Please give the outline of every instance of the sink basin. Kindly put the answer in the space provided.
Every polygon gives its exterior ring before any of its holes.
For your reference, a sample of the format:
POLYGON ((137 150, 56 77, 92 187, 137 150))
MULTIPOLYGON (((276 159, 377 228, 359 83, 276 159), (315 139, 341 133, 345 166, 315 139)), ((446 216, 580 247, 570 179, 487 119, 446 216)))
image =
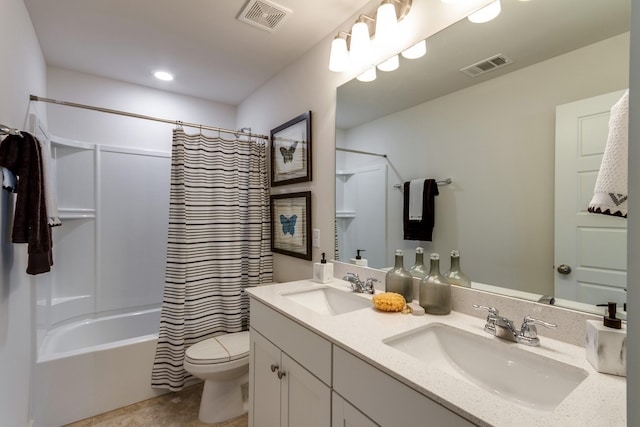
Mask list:
POLYGON ((282 294, 285 297, 309 309, 321 314, 330 315, 337 315, 350 312, 361 309, 372 307, 371 300, 354 294, 342 291, 329 287, 322 287, 282 294))
POLYGON ((554 410, 589 374, 585 370, 520 349, 518 344, 498 341, 492 338, 479 336, 445 324, 437 323, 382 340, 384 343, 430 366, 435 367, 469 383, 526 407, 542 410, 554 410))

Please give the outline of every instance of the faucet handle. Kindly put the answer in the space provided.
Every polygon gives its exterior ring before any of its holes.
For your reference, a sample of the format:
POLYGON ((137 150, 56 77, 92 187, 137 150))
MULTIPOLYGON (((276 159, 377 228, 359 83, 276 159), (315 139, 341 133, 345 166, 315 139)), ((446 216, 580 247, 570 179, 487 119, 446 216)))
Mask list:
POLYGON ((380 282, 376 278, 372 278, 370 277, 366 279, 364 286, 364 290, 370 294, 374 294, 375 292, 375 286, 374 284, 380 282))
POLYGON ((489 315, 492 315, 496 316, 499 314, 499 310, 493 307, 484 306, 475 304, 473 304, 473 307, 477 310, 485 310, 489 312, 489 315))
POLYGON ((344 275, 343 280, 349 281, 352 279, 359 280, 359 276, 357 273, 347 272, 345 276, 344 275))
POLYGON ((539 319, 534 318, 528 314, 524 319, 521 328, 520 334, 527 338, 537 338, 537 330, 535 325, 540 325, 549 328, 556 328, 557 324, 550 323, 539 319))

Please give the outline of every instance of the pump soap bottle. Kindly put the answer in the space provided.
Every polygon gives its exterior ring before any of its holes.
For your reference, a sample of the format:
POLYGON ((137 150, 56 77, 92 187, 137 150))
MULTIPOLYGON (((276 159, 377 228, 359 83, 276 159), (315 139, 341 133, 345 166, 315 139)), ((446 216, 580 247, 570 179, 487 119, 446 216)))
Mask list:
POLYGON ((327 263, 325 258, 325 254, 323 251, 321 261, 318 263, 314 263, 313 270, 313 281, 320 283, 329 283, 333 281, 333 263, 327 263))
POLYGON ((587 359, 598 372, 622 376, 626 376, 626 325, 621 320, 616 317, 617 304, 614 302, 608 302, 607 307, 608 312, 604 317, 602 321, 596 320, 586 320, 586 353, 587 359))
POLYGON ((357 249, 356 251, 357 253, 355 258, 350 258, 350 263, 353 264, 366 267, 367 265, 368 267, 368 263, 367 259, 362 258, 360 254, 361 252, 365 252, 365 250, 363 249, 357 249))

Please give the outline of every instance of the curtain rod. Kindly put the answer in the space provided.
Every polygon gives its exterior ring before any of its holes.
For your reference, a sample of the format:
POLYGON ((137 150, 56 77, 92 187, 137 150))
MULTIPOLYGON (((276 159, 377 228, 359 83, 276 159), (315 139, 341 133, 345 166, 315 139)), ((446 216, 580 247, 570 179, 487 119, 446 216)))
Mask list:
POLYGON ((371 152, 356 150, 344 148, 336 147, 336 151, 341 151, 359 154, 370 155, 386 158, 387 158, 387 154, 380 154, 371 152))
POLYGON ((185 122, 177 120, 172 120, 150 116, 133 113, 117 110, 105 108, 70 102, 30 95, 30 100, 34 101, 50 103, 102 112, 136 118, 174 124, 177 126, 183 126, 202 129, 239 135, 259 138, 269 140, 268 136, 258 134, 254 134, 250 132, 244 132, 245 127, 239 131, 185 122))

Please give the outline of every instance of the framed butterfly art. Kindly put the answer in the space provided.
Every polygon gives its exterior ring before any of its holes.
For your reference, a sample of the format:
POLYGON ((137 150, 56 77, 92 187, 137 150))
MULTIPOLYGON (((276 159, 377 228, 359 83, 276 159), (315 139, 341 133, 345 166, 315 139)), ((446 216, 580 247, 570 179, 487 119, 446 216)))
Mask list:
POLYGON ((271 195, 271 251, 311 261, 311 191, 293 193, 271 195))
POLYGON ((271 140, 271 186, 276 186, 302 182, 311 181, 311 112, 308 111, 281 125, 271 130, 270 136, 271 140))

